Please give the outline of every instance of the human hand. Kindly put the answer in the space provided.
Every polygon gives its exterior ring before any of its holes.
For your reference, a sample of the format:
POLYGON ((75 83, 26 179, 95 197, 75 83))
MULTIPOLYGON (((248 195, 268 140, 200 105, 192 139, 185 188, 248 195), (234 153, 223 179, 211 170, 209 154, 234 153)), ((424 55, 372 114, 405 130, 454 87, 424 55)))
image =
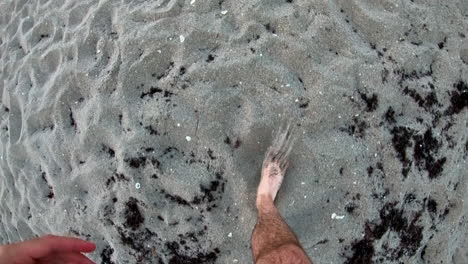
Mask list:
POLYGON ((83 252, 88 253, 94 251, 96 247, 95 244, 77 238, 65 237, 51 235, 47 235, 34 239, 8 245, 0 246, 0 264, 81 264, 96 264, 81 253, 83 252))

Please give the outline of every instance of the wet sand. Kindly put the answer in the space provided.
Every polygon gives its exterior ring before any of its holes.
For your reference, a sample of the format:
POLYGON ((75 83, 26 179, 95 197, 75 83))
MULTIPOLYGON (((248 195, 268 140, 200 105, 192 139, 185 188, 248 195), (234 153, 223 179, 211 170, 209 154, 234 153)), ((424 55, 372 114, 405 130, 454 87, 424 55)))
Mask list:
POLYGON ((276 129, 284 119, 292 119, 296 127, 296 146, 291 155, 291 166, 277 198, 277 204, 285 219, 296 232, 306 251, 316 263, 468 263, 467 233, 468 83, 468 10, 462 1, 362 1, 352 0, 316 1, 291 0, 215 1, 190 0, 122 1, 17 0, 0 2, 0 217, 0 243, 9 243, 49 233, 81 237, 97 242, 97 251, 89 256, 97 263, 251 263, 250 236, 256 220, 255 197, 263 156, 276 129))

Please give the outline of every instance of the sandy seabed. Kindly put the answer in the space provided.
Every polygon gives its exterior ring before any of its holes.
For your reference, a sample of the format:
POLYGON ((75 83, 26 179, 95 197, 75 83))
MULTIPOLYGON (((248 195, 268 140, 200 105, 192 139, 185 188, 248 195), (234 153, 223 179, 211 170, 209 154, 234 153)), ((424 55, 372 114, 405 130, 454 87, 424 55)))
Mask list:
POLYGON ((256 220, 255 195, 263 155, 272 138, 272 133, 285 118, 293 120, 297 138, 288 173, 277 199, 277 205, 315 263, 468 263, 467 183, 468 135, 468 6, 465 1, 389 0, 167 0, 143 1, 3 0, 0 4, 0 217, 0 243, 10 243, 49 233, 79 237, 97 242, 97 250, 89 256, 97 263, 251 263, 250 236, 256 220))

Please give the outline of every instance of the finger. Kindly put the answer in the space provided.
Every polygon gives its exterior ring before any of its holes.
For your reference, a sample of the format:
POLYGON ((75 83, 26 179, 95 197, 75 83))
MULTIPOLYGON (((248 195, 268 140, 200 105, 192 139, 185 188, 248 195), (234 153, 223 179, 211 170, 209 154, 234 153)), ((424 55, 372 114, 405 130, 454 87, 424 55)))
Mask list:
POLYGON ((58 263, 62 264, 63 263, 84 264, 95 264, 95 263, 85 256, 83 254, 75 252, 68 252, 64 253, 58 253, 50 255, 44 258, 39 259, 39 264, 45 264, 58 263))
POLYGON ((95 244, 76 238, 48 235, 37 239, 24 242, 25 243, 24 247, 28 249, 29 254, 34 258, 40 258, 48 255, 54 252, 90 252, 94 251, 96 247, 95 244))
POLYGON ((72 253, 62 253, 62 258, 64 263, 68 263, 85 264, 96 264, 87 257, 81 253, 78 253, 74 252, 72 253))
POLYGON ((45 239, 45 244, 51 248, 55 252, 65 252, 69 251, 76 252, 86 252, 86 253, 94 251, 96 247, 94 243, 83 240, 78 238, 48 235, 45 239))

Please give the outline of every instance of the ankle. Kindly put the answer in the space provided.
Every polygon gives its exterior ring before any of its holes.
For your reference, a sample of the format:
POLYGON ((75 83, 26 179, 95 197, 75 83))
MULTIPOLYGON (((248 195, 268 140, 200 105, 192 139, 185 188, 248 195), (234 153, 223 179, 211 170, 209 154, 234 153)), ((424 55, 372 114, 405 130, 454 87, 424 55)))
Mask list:
POLYGON ((256 202, 256 206, 259 211, 270 211, 273 207, 274 209, 274 203, 272 198, 270 194, 268 193, 258 193, 257 196, 256 202))

